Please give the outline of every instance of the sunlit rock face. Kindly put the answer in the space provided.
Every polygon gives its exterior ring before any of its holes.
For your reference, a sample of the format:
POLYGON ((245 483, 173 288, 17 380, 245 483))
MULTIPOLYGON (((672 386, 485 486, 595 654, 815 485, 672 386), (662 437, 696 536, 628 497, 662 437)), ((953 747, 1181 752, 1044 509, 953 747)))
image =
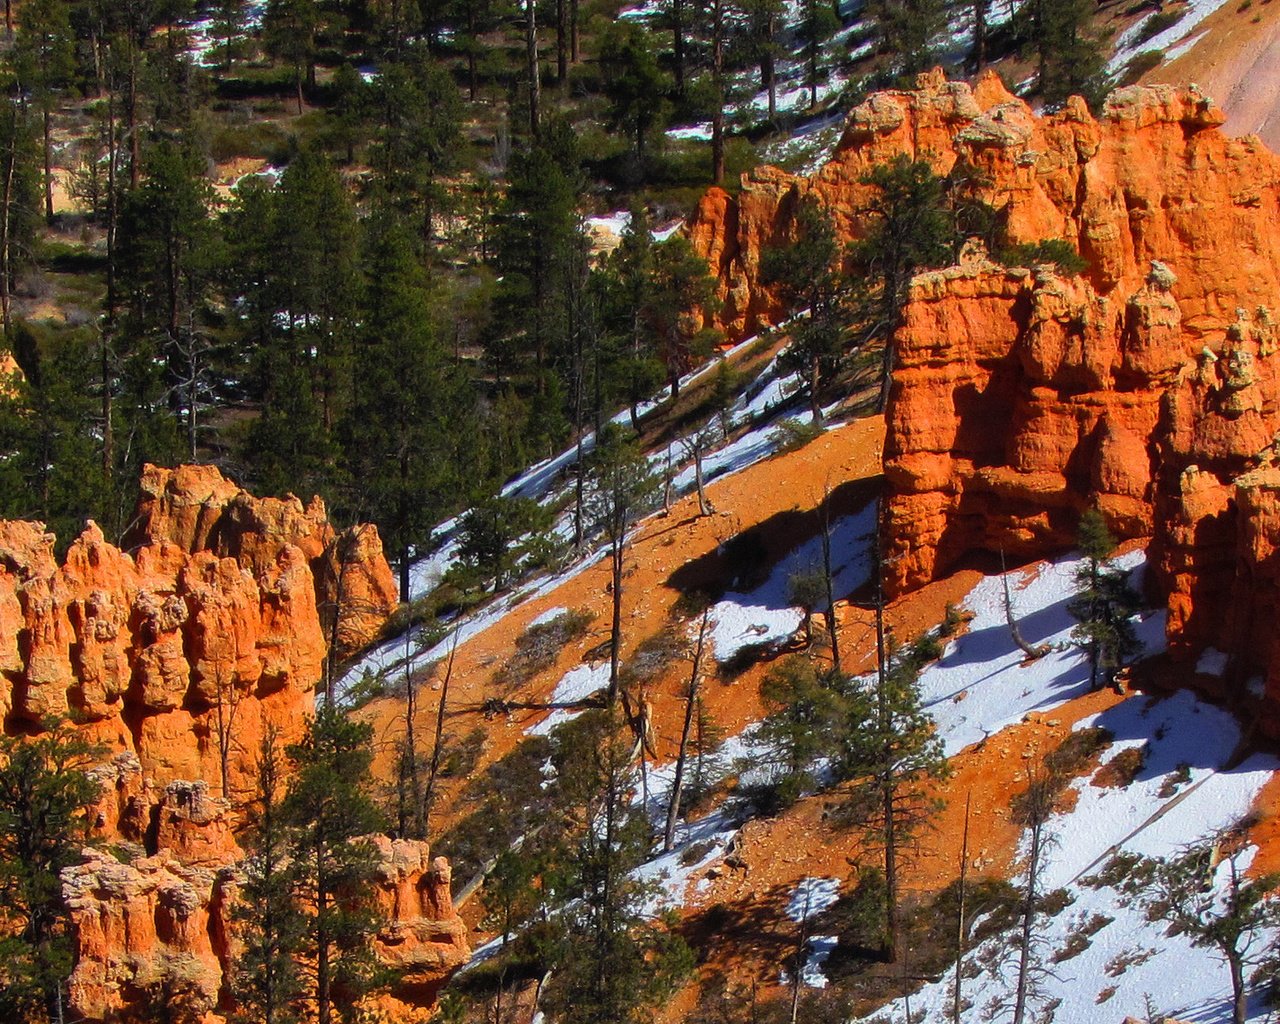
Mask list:
POLYGON ((1254 137, 1229 138, 1218 106, 1193 87, 1135 87, 1116 91, 1096 118, 1077 100, 1055 115, 1040 118, 989 75, 972 86, 924 74, 915 90, 875 94, 852 114, 831 162, 807 179, 766 167, 748 174, 738 197, 712 189, 688 229, 719 280, 722 328, 740 336, 779 319, 782 310, 759 277, 761 252, 794 237, 794 211, 802 198, 813 195, 831 212, 841 239, 854 240, 866 232, 875 194, 860 181, 874 165, 901 155, 928 161, 937 173, 960 178, 1001 215, 1012 243, 1063 238, 1088 262, 1084 274, 1065 278, 1051 267, 1005 268, 971 246, 957 266, 917 277, 898 333, 885 454, 888 495, 884 523, 890 589, 897 594, 942 574, 975 550, 1028 558, 1071 545, 1082 510, 1096 504, 1118 536, 1152 538, 1152 592, 1168 602, 1171 651, 1188 659, 1212 645, 1230 654, 1225 686, 1259 705, 1269 729, 1280 692, 1274 623, 1280 604, 1274 549, 1280 534, 1280 476, 1272 446, 1280 429, 1275 318, 1280 307, 1280 161, 1254 137))

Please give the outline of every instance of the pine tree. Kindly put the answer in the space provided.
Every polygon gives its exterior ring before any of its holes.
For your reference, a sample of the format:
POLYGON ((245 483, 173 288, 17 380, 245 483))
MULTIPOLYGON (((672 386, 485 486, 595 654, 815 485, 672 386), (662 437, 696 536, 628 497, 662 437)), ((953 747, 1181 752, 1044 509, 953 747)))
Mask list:
POLYGON ((316 36, 319 26, 318 6, 311 0, 268 0, 263 19, 263 37, 266 51, 272 58, 286 62, 293 69, 298 114, 304 111, 304 86, 313 83, 317 49, 316 36))
POLYGON ((349 492, 342 505, 348 509, 370 509, 392 559, 398 564, 402 600, 409 599, 409 568, 413 554, 430 540, 432 527, 442 513, 455 504, 460 484, 456 475, 468 464, 464 453, 474 452, 475 430, 470 426, 475 403, 466 380, 440 343, 426 278, 416 257, 409 232, 394 217, 384 214, 370 227, 366 263, 367 294, 364 299, 356 359, 361 371, 356 375, 353 399, 340 433, 343 466, 349 492))
POLYGON ((619 671, 622 637, 622 611, 625 549, 633 525, 648 509, 656 497, 657 481, 636 441, 615 424, 608 424, 600 434, 590 461, 592 518, 609 542, 612 574, 612 621, 610 635, 610 667, 608 702, 612 708, 619 694, 619 671))
POLYGON ((1029 39, 1036 56, 1038 67, 1038 90, 1047 109, 1059 109, 1072 94, 1080 94, 1094 107, 1100 102, 1109 85, 1101 46, 1089 29, 1096 7, 1090 0, 1033 0, 1027 7, 1029 39))
POLYGON ((709 274, 706 261, 695 252, 688 239, 678 235, 654 248, 652 277, 639 317, 654 340, 653 349, 664 365, 672 399, 679 396, 681 376, 691 370, 697 361, 708 356, 717 337, 714 331, 703 327, 718 305, 715 296, 716 281, 709 274))
POLYGON ((375 970, 371 941, 377 923, 375 915, 363 900, 374 875, 374 856, 368 843, 360 840, 380 828, 381 816, 369 793, 372 758, 372 726, 348 720, 332 702, 325 702, 316 712, 301 743, 289 746, 286 752, 292 775, 280 810, 288 835, 288 853, 297 877, 296 890, 305 921, 304 954, 313 965, 307 996, 315 1007, 317 1024, 330 1024, 336 1009, 344 1020, 348 1011, 374 984, 375 970))
POLYGON ((883 343, 880 376, 879 410, 885 409, 894 365, 893 336, 899 326, 901 312, 912 277, 921 270, 951 263, 955 230, 946 208, 943 182, 926 162, 913 160, 903 154, 890 163, 878 165, 862 181, 880 191, 869 212, 874 220, 865 238, 851 247, 851 259, 866 271, 861 292, 856 298, 855 321, 859 346, 880 338, 883 343))
POLYGON ((809 108, 816 107, 818 102, 818 87, 823 78, 820 62, 823 44, 840 28, 840 19, 827 0, 804 0, 799 28, 799 35, 803 46, 806 74, 805 83, 810 92, 809 108))
POLYGON ((946 9, 942 0, 869 0, 867 9, 879 29, 881 50, 893 56, 895 66, 903 78, 910 79, 917 74, 930 68, 936 60, 933 48, 934 40, 946 26, 946 9))
POLYGON ((949 771, 941 740, 935 735, 933 722, 921 704, 918 676, 930 653, 930 644, 923 639, 905 648, 897 648, 883 627, 883 603, 877 600, 878 669, 868 682, 850 695, 851 711, 842 772, 856 781, 852 791, 855 814, 882 851, 885 886, 884 927, 884 956, 891 963, 901 954, 901 875, 899 858, 939 806, 929 792, 930 783, 945 778, 949 771))
POLYGON ((249 809, 248 853, 243 862, 244 879, 233 915, 239 927, 240 952, 235 962, 231 982, 237 1006, 233 1019, 239 1024, 293 1024, 301 1019, 299 1001, 305 987, 298 962, 302 953, 308 922, 293 899, 297 878, 294 864, 289 858, 287 832, 281 802, 284 792, 284 762, 276 734, 268 729, 259 748, 256 765, 256 792, 249 809))
POLYGON ((74 71, 74 37, 65 0, 26 0, 20 8, 18 37, 16 43, 15 61, 20 85, 31 93, 42 119, 46 219, 53 224, 52 120, 60 92, 70 84, 74 71))
POLYGON ((1096 689, 1104 682, 1114 686, 1118 672, 1142 650, 1131 618, 1139 608, 1139 597, 1128 583, 1129 572, 1115 567, 1110 560, 1117 544, 1097 509, 1089 509, 1081 518, 1077 542, 1085 560, 1076 573, 1077 595, 1068 603, 1068 609, 1078 622, 1072 633, 1073 641, 1084 649, 1089 659, 1091 688, 1096 689))
POLYGON ((0 386, 0 451, 6 455, 0 462, 0 517, 40 520, 54 531, 64 549, 79 532, 87 514, 110 523, 109 508, 100 475, 94 389, 97 382, 92 349, 82 333, 65 336, 44 334, 18 321, 11 338, 23 364, 23 375, 0 386))
POLYGON ((633 154, 638 178, 642 179, 645 172, 646 144, 648 137, 665 119, 670 82, 658 62, 655 48, 646 29, 633 20, 615 22, 601 42, 599 59, 604 80, 603 89, 610 105, 610 119, 614 127, 627 132, 633 140, 633 154))
POLYGON ((424 244, 432 243, 434 216, 445 200, 438 184, 439 177, 451 168, 460 142, 462 103, 449 71, 416 47, 407 51, 401 60, 383 67, 375 85, 373 106, 378 111, 378 126, 373 158, 382 190, 401 214, 417 216, 421 224, 424 244))
POLYGON ((834 675, 820 673, 807 658, 799 656, 787 659, 770 670, 760 686, 761 699, 768 712, 757 733, 767 749, 775 751, 770 789, 765 802, 767 811, 777 811, 791 805, 805 793, 818 787, 818 764, 839 754, 849 720, 850 706, 846 695, 847 681, 834 675))
POLYGON ((75 961, 69 917, 62 893, 61 871, 79 862, 88 827, 86 808, 98 797, 99 787, 88 770, 99 752, 68 728, 59 726, 37 737, 0 736, 0 897, 5 909, 6 926, 0 940, 0 1014, 6 1021, 57 1024, 64 1019, 65 985, 75 961))
MULTIPOLYGON (((1248 986, 1247 969, 1274 963, 1276 941, 1265 936, 1280 925, 1280 903, 1274 896, 1280 877, 1275 872, 1254 876, 1242 857, 1248 847, 1239 836, 1227 832, 1189 845, 1173 857, 1142 860, 1130 871, 1128 888, 1137 895, 1150 920, 1167 924, 1187 937, 1193 946, 1211 949, 1226 962, 1232 983, 1232 1024, 1245 1024, 1248 1017, 1248 986)), ((1263 966, 1264 977, 1272 972, 1263 966)))
POLYGON ((237 48, 243 38, 246 10, 245 0, 217 0, 213 10, 213 36, 221 41, 222 57, 222 68, 227 74, 231 71, 237 48))
POLYGON ((766 91, 768 119, 771 124, 777 120, 777 60, 781 52, 779 29, 784 13, 783 0, 735 0, 735 6, 741 13, 744 24, 735 46, 743 59, 757 64, 760 71, 761 88, 766 91))
POLYGON ((762 273, 766 280, 776 284, 792 312, 809 314, 791 321, 791 343, 784 352, 782 363, 788 371, 800 373, 809 398, 814 423, 821 422, 821 389, 838 371, 843 355, 844 341, 852 315, 849 305, 848 287, 840 266, 841 254, 830 215, 811 199, 805 198, 798 207, 795 218, 796 241, 792 245, 766 250, 762 263, 762 273))
POLYGON ((692 955, 680 937, 642 913, 648 889, 632 873, 648 856, 651 825, 632 797, 635 772, 631 738, 614 709, 587 712, 560 730, 553 755, 562 803, 575 822, 565 853, 572 894, 562 909, 564 934, 545 1004, 563 1024, 630 1023, 651 1019, 652 1010, 692 968, 692 955))

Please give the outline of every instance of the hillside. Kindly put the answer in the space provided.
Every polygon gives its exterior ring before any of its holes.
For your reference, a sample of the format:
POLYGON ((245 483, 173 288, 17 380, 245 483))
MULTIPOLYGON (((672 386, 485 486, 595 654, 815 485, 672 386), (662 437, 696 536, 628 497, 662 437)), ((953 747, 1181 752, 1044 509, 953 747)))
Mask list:
POLYGON ((0 50, 0 545, 0 1019, 18 1022, 712 1024, 926 1021, 1268 1021, 1280 942, 1280 651, 1273 624, 1280 602, 1280 162, 1270 0, 723 2, 408 3, 355 0, 14 0, 0 50))

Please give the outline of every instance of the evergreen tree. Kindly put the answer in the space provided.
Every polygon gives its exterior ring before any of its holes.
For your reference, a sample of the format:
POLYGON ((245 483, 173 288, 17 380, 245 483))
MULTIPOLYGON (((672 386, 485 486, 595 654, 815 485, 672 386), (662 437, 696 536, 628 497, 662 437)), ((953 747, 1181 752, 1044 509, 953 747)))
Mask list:
POLYGON ((0 517, 42 520, 56 535, 63 549, 77 536, 87 515, 111 523, 100 476, 96 430, 95 371, 92 350, 83 332, 58 335, 41 334, 19 321, 13 331, 14 346, 23 364, 21 377, 0 382, 0 453, 0 517))
POLYGON ((642 203, 635 203, 630 212, 630 218, 618 246, 602 263, 593 275, 593 287, 597 295, 601 326, 607 337, 606 358, 599 373, 610 385, 609 399, 618 393, 630 407, 632 429, 639 430, 638 407, 660 384, 665 370, 653 344, 654 338, 644 323, 644 310, 654 307, 653 290, 656 247, 652 236, 648 211, 642 203))
POLYGON ((20 8, 19 29, 16 45, 15 60, 20 86, 29 91, 42 118, 45 202, 46 217, 50 224, 53 220, 52 119, 61 90, 69 86, 74 70, 74 38, 66 0, 26 0, 20 8))
POLYGON ((79 862, 89 826, 85 809, 98 797, 99 787, 88 771, 98 751, 66 727, 57 727, 38 736, 0 736, 0 899, 5 909, 6 926, 0 940, 0 1017, 15 1024, 58 1023, 64 1019, 65 985, 75 962, 68 910, 62 896, 61 871, 79 862))
POLYGON ((345 153, 345 159, 348 164, 354 163, 356 148, 367 139, 367 124, 372 103, 372 88, 365 83, 358 70, 348 62, 341 65, 335 73, 332 84, 333 102, 326 112, 329 129, 328 135, 333 145, 345 153))
POLYGON ((696 361, 709 355, 716 337, 715 332, 702 327, 716 307, 715 294, 716 281, 710 275, 705 261, 695 253, 688 239, 678 235, 654 248, 652 277, 640 315, 646 328, 654 337, 654 350, 664 365, 673 400, 679 396, 680 376, 692 369, 696 361))
POLYGON ((286 748, 292 776, 279 812, 288 833, 288 854, 297 878, 295 891, 305 924, 304 954, 312 966, 306 995, 315 1008, 317 1024, 331 1024, 336 1009, 341 1018, 375 982, 375 965, 371 943, 377 920, 364 898, 373 879, 375 858, 369 844, 360 840, 379 829, 382 819, 369 791, 372 760, 372 726, 348 720, 330 700, 318 708, 302 742, 286 748))
POLYGON ((1077 593, 1067 606, 1078 623, 1072 632, 1072 639, 1085 650, 1089 659, 1091 689, 1097 689, 1103 681, 1114 686, 1118 672, 1142 650, 1131 618, 1139 608, 1139 597, 1128 583, 1129 571, 1117 568, 1110 562, 1117 543, 1097 509, 1089 509, 1080 519, 1078 545, 1085 559, 1076 572, 1077 593))
POLYGON ((806 792, 819 788, 818 766, 825 760, 838 756, 851 711, 846 694, 848 681, 835 676, 820 674, 808 658, 797 656, 783 661, 770 670, 761 684, 760 696, 768 713, 757 733, 767 749, 774 751, 770 789, 764 802, 768 811, 773 812, 790 806, 806 792))
POLYGON ((808 311, 808 316, 793 320, 791 328, 791 342, 783 355, 783 364, 789 371, 800 373, 809 397, 814 423, 821 422, 821 391, 838 370, 843 355, 844 341, 852 314, 848 304, 848 289, 840 265, 841 254, 830 215, 813 200, 806 198, 798 207, 795 218, 796 242, 787 246, 766 250, 762 260, 762 274, 767 282, 775 283, 793 313, 808 311))
POLYGON ((859 344, 882 338, 879 409, 884 410, 894 366, 893 336, 899 325, 900 315, 912 277, 921 270, 951 263, 955 230, 945 204, 944 184, 926 162, 913 160, 903 154, 890 163, 878 165, 862 181, 878 190, 878 197, 869 211, 874 220, 865 238, 851 246, 852 261, 865 270, 860 293, 855 298, 855 319, 859 344))
MULTIPOLYGON (((39 223, 40 193, 39 148, 29 117, 18 103, 8 103, 0 117, 0 204, 0 317, 6 342, 11 341, 13 287, 21 270, 30 264, 34 257, 35 244, 39 223)), ((16 83, 0 81, 0 85, 16 83)))
POLYGON ((766 91, 768 119, 771 124, 777 119, 777 74, 776 63, 781 51, 779 40, 779 28, 784 12, 783 0, 735 0, 743 22, 742 28, 735 41, 735 48, 740 58, 759 65, 761 88, 766 91))
POLYGON ((562 909, 564 931, 545 1004, 557 1020, 570 1024, 629 1024, 651 1019, 652 1011, 693 966, 691 952, 679 937, 643 915, 647 889, 632 873, 649 855, 650 826, 642 808, 632 799, 635 772, 631 741, 614 709, 584 713, 559 731, 553 755, 561 801, 573 816, 574 828, 567 853, 574 897, 562 909))
POLYGON ((1038 90, 1047 109, 1058 109, 1073 94, 1080 94, 1094 107, 1101 101, 1109 85, 1101 46, 1089 29, 1096 7, 1090 0, 1033 0, 1026 7, 1031 45, 1035 53, 1038 66, 1038 90))
POLYGON ((250 807, 248 851, 242 865, 244 879, 233 915, 239 927, 240 952, 235 961, 231 984, 237 1003, 233 1019, 239 1024, 292 1024, 302 1019, 298 1003, 304 988, 299 963, 308 922, 295 903, 294 890, 298 879, 294 863, 289 859, 288 839, 281 801, 284 794, 284 762, 276 735, 268 729, 259 748, 256 765, 256 792, 250 807))
POLYGON ((658 63, 655 48, 646 29, 633 20, 618 21, 609 29, 601 43, 599 59, 604 80, 604 92, 610 104, 610 119, 613 126, 631 135, 637 176, 644 176, 647 137, 666 119, 666 97, 670 90, 670 82, 658 63))
POLYGON ((304 107, 304 86, 313 85, 317 47, 316 37, 319 26, 318 5, 312 0, 268 0, 263 19, 263 38, 266 51, 272 58, 286 62, 293 70, 298 112, 302 114, 304 107))
POLYGON ((610 669, 608 703, 612 708, 618 696, 620 655, 622 639, 622 608, 624 577, 623 567, 626 546, 632 526, 648 509, 656 496, 657 481, 636 441, 615 424, 608 424, 599 435, 590 461, 592 518, 609 542, 612 573, 612 622, 610 636, 610 669))
POLYGON ((1227 964, 1232 986, 1232 1024, 1244 1024, 1248 1018, 1248 981, 1258 982, 1258 975, 1248 979, 1245 971, 1256 966, 1264 978, 1273 970, 1276 941, 1268 936, 1280 923, 1280 902, 1274 896, 1280 877, 1276 872, 1256 875, 1249 870, 1244 855, 1249 848, 1240 836, 1228 832, 1189 845, 1173 857, 1141 860, 1129 873, 1128 889, 1138 897, 1150 920, 1166 924, 1188 938, 1193 946, 1211 949, 1227 964))
POLYGON ((901 952, 901 888, 900 853, 911 844, 938 805, 927 790, 932 782, 945 778, 949 771, 940 738, 935 735, 933 722, 921 704, 918 679, 920 670, 934 653, 927 637, 905 648, 896 648, 883 629, 883 602, 877 601, 878 666, 875 674, 851 695, 850 727, 846 734, 844 774, 856 780, 852 793, 854 819, 861 821, 882 852, 885 885, 884 928, 884 954, 893 963, 901 952))
POLYGON ((361 370, 356 376, 353 399, 341 434, 343 459, 350 493, 345 503, 349 509, 371 510, 391 557, 398 564, 402 599, 409 598, 409 565, 414 552, 429 542, 433 523, 455 503, 460 486, 457 475, 467 464, 463 453, 473 451, 474 431, 468 424, 475 405, 466 382, 439 342, 425 279, 407 231, 393 218, 385 215, 370 227, 366 262, 368 287, 363 306, 356 360, 361 370))
POLYGON ((496 215, 494 268, 501 277, 494 296, 493 319, 486 348, 499 382, 509 381, 523 357, 532 356, 535 390, 543 403, 541 415, 523 428, 538 440, 542 454, 562 440, 563 424, 555 422, 562 411, 549 394, 556 384, 549 370, 570 353, 570 298, 580 292, 585 271, 580 256, 582 231, 576 205, 583 186, 576 143, 571 127, 560 120, 547 123, 541 141, 530 150, 513 156, 509 172, 509 187, 496 215))
POLYGON ((823 46, 840 27, 840 18, 826 0, 804 0, 799 28, 799 34, 803 47, 806 75, 805 82, 810 92, 810 108, 816 107, 818 100, 817 89, 823 78, 820 62, 823 46))
POLYGON ((455 83, 443 66, 415 49, 401 62, 384 66, 375 86, 375 101, 380 120, 374 157, 381 186, 396 208, 404 215, 415 215, 421 219, 423 242, 430 246, 433 235, 433 217, 444 198, 437 183, 439 176, 451 168, 460 140, 462 105, 455 83))
POLYGON ((237 48, 242 41, 245 27, 246 5, 244 0, 216 0, 213 10, 212 29, 213 36, 221 41, 223 71, 230 73, 232 68, 237 48))
POLYGON ((868 0, 867 9, 878 27, 882 51, 893 56, 895 67, 903 78, 910 79, 917 74, 930 68, 936 61, 932 43, 946 26, 946 8, 943 0, 868 0))

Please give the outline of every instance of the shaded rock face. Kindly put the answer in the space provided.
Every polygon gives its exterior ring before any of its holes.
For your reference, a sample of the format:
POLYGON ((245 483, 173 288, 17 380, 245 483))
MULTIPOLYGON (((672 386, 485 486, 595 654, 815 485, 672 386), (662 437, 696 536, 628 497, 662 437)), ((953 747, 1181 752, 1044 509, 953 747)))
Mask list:
POLYGON ((689 226, 693 242, 719 277, 723 327, 739 336, 779 317, 780 309, 759 279, 760 253, 793 236, 795 204, 812 194, 832 213, 841 239, 855 239, 865 231, 872 197, 860 180, 873 165, 902 154, 929 161, 938 173, 960 173, 1004 219, 1012 243, 1064 238, 1089 262, 1085 275, 1065 280, 1050 268, 1006 269, 973 247, 956 266, 915 280, 900 331, 884 452, 888 492, 884 523, 890 589, 896 594, 932 579, 975 550, 1029 559, 1072 545, 1082 510, 1096 503, 1119 536, 1152 538, 1150 588, 1168 604, 1172 654, 1191 659, 1210 644, 1230 654, 1226 685, 1240 699, 1257 700, 1264 726, 1280 735, 1280 658, 1274 625, 1280 604, 1280 464, 1274 447, 1280 423, 1276 311, 1280 310, 1280 160, 1252 136, 1233 140, 1219 131, 1223 113, 1195 88, 1137 87, 1116 91, 1096 120, 1077 100, 1055 115, 1039 118, 988 75, 971 88, 930 73, 916 91, 879 93, 853 112, 832 161, 810 179, 764 167, 746 176, 737 198, 712 189, 689 226))
MULTIPOLYGON (((236 911, 242 876, 231 859, 193 860, 164 848, 156 855, 123 862, 102 851, 86 850, 86 861, 64 873, 64 884, 77 944, 78 959, 68 987, 76 1020, 126 1019, 144 1014, 160 1000, 171 1006, 178 1004, 195 1019, 216 1020, 230 1008, 229 970, 238 947, 236 911)), ((374 941, 377 955, 403 979, 398 993, 418 1007, 431 1005, 444 981, 469 957, 464 925, 449 900, 449 865, 443 857, 431 860, 426 843, 374 837, 378 884, 372 897, 390 922, 374 941)), ((204 797, 205 807, 186 812, 192 793, 171 788, 167 807, 188 834, 219 831, 209 826, 224 819, 228 811, 220 799, 204 797)))
MULTIPOLYGON (((143 499, 126 551, 109 543, 91 521, 58 566, 51 537, 36 523, 0 522, 0 713, 11 730, 37 730, 45 718, 72 715, 109 750, 133 755, 148 786, 162 788, 176 780, 206 779, 220 792, 224 775, 232 795, 246 788, 252 759, 264 729, 273 725, 287 743, 299 735, 332 640, 340 657, 371 639, 396 604, 396 588, 375 528, 366 525, 335 534, 318 499, 305 509, 297 499, 256 499, 226 480, 213 467, 146 468, 143 499)), ((100 823, 107 832, 131 828, 129 802, 148 799, 141 788, 116 808, 121 817, 100 823)))

